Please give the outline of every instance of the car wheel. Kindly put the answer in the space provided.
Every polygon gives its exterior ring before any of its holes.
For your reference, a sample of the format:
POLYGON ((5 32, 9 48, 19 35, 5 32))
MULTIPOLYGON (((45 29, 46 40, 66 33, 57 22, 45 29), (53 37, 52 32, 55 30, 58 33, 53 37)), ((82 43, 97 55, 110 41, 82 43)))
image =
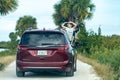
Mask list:
POLYGON ((16 73, 17 77, 24 77, 25 73, 26 72, 19 71, 17 72, 16 73))
POLYGON ((75 61, 74 66, 74 72, 78 71, 77 70, 77 65, 75 61))
POLYGON ((70 76, 70 77, 74 76, 74 72, 73 67, 70 72, 66 72, 66 76, 70 76))
POLYGON ((17 77, 24 77, 25 73, 26 72, 20 71, 19 72, 16 68, 16 73, 17 77))

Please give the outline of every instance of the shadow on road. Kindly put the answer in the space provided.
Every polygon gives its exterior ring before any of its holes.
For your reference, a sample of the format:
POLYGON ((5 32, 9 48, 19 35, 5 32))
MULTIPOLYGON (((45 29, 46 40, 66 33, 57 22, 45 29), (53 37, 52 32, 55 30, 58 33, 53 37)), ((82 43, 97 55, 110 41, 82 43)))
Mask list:
POLYGON ((25 74, 25 78, 31 78, 29 77, 35 78, 39 78, 37 77, 44 78, 52 78, 50 77, 55 78, 57 78, 60 77, 58 78, 62 77, 60 78, 66 77, 65 73, 52 72, 44 72, 36 73, 28 72, 25 74))

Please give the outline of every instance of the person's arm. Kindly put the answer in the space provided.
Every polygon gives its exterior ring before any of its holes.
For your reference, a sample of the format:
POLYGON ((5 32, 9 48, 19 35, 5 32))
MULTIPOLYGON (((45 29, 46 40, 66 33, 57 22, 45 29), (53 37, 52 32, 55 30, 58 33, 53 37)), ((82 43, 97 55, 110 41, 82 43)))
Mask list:
POLYGON ((65 24, 68 22, 64 22, 61 26, 64 30, 66 28, 65 24))

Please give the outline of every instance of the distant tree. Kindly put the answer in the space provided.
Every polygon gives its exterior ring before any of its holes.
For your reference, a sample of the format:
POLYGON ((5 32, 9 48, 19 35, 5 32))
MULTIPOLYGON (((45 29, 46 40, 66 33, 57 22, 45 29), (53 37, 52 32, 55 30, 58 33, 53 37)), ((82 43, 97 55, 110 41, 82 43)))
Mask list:
POLYGON ((91 3, 91 0, 61 0, 60 3, 59 3, 54 6, 55 9, 55 13, 53 15, 54 21, 56 25, 59 25, 63 22, 68 21, 72 21, 77 23, 81 23, 82 22, 86 19, 91 19, 92 17, 95 5, 91 3))
POLYGON ((13 32, 12 31, 9 35, 9 37, 11 40, 12 41, 13 41, 17 39, 17 35, 13 32))
POLYGON ((15 30, 18 36, 21 37, 22 33, 29 28, 31 28, 36 29, 37 27, 37 25, 36 18, 35 18, 31 16, 23 16, 22 18, 21 16, 17 22, 15 30))
POLYGON ((17 47, 18 42, 17 38, 17 34, 13 32, 12 31, 9 35, 10 41, 8 43, 8 48, 12 50, 15 50, 17 47))
POLYGON ((18 5, 18 0, 0 0, 0 15, 5 15, 12 11, 16 10, 18 5))
POLYGON ((101 28, 99 26, 98 31, 98 35, 101 36, 101 28))

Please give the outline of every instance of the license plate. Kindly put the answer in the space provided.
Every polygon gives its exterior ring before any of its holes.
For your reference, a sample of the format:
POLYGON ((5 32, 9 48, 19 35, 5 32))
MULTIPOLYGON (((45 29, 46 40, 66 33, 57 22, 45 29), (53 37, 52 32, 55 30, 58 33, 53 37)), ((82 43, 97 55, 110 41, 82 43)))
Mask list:
POLYGON ((38 55, 47 55, 47 51, 43 50, 39 51, 38 50, 38 55))

